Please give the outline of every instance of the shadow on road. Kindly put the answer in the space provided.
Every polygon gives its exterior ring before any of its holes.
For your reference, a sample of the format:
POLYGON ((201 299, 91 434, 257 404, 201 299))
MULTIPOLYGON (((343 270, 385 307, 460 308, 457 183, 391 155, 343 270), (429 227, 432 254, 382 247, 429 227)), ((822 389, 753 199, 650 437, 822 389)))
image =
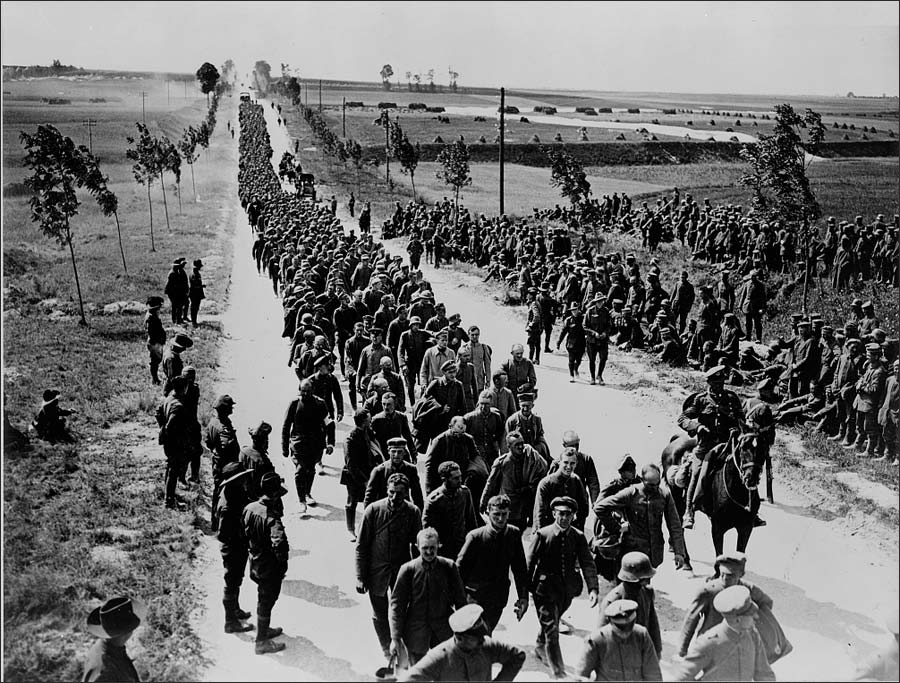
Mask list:
POLYGON ((349 599, 343 591, 337 586, 323 586, 299 579, 285 579, 282 584, 282 594, 307 601, 321 607, 342 609, 354 607, 358 604, 356 600, 349 599))
POLYGON ((286 648, 281 654, 273 655, 287 665, 318 677, 324 680, 347 681, 370 681, 374 677, 361 675, 353 669, 348 661, 328 656, 311 641, 306 638, 298 636, 282 636, 277 641, 285 643, 286 648))

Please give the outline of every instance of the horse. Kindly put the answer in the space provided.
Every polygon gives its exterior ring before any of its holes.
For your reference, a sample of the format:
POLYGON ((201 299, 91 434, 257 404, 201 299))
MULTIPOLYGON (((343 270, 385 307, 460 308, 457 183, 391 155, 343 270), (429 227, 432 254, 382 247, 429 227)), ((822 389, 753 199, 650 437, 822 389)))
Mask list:
MULTIPOLYGON (((710 468, 700 508, 711 520, 711 533, 716 555, 723 553, 725 532, 734 528, 738 533, 737 550, 742 552, 746 550, 760 504, 758 488, 763 468, 768 456, 768 441, 755 433, 738 434, 734 432, 728 442, 714 446, 707 456, 710 460, 710 468)), ((684 437, 674 437, 663 453, 663 471, 677 507, 683 507, 685 482, 679 475, 679 461, 687 452, 688 439, 684 437)))

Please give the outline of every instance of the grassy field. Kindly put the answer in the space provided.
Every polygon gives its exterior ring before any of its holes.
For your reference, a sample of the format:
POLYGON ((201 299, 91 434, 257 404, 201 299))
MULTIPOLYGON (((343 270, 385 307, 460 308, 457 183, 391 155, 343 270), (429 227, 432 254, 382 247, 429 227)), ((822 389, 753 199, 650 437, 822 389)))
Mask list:
MULTIPOLYGON (((196 343, 185 359, 197 368, 201 391, 201 415, 204 420, 210 404, 221 327, 215 315, 225 302, 230 271, 229 235, 235 218, 225 207, 233 206, 236 189, 236 145, 224 126, 237 98, 223 97, 211 149, 196 164, 197 189, 203 201, 193 202, 189 169, 184 168, 181 212, 171 177, 167 181, 170 229, 166 228, 159 183, 152 188, 156 251, 151 253, 146 189, 135 183, 125 156, 126 136, 142 118, 140 91, 149 92, 145 110, 151 130, 175 136, 186 126, 200 124, 206 113, 206 97, 173 97, 167 106, 165 82, 120 80, 77 82, 50 80, 3 83, 13 95, 4 97, 4 169, 3 226, 5 359, 4 376, 5 412, 14 428, 24 432, 39 408, 42 389, 54 386, 62 391, 61 405, 79 411, 70 419, 78 442, 67 446, 7 439, 4 460, 4 608, 4 678, 8 680, 72 680, 80 678, 82 657, 94 639, 81 628, 88 610, 122 592, 138 596, 148 602, 149 616, 129 645, 143 680, 195 679, 202 659, 197 636, 183 617, 200 603, 192 587, 191 556, 208 518, 208 502, 196 493, 186 493, 187 512, 163 510, 162 479, 164 464, 153 415, 161 391, 150 384, 142 315, 101 315, 103 306, 117 301, 144 301, 150 294, 161 294, 173 258, 203 259, 208 300, 201 311, 201 327, 187 330, 196 343), (129 275, 124 275, 113 221, 102 216, 87 195, 73 221, 74 246, 90 326, 77 325, 75 288, 68 253, 43 237, 30 219, 26 197, 17 185, 25 176, 17 133, 49 122, 82 143, 81 118, 89 115, 100 122, 94 129, 94 149, 118 199, 129 275), (28 96, 62 91, 73 105, 49 106, 28 96), (87 103, 90 97, 105 97, 106 103, 87 103)), ((166 303, 161 315, 171 338, 174 331, 166 303)), ((210 488, 208 466, 202 468, 204 491, 210 488)))

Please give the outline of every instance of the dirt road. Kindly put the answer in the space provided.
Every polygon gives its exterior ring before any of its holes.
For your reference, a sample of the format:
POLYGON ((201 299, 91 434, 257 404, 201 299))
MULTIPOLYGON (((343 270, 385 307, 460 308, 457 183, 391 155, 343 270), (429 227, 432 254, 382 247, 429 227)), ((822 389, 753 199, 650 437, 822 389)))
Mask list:
MULTIPOLYGON (((289 570, 271 623, 284 627, 287 649, 279 655, 254 656, 252 634, 224 635, 221 600, 222 572, 216 541, 208 537, 202 546, 198 585, 207 593, 205 614, 196 615, 201 633, 207 640, 208 680, 367 680, 383 661, 371 626, 368 599, 355 593, 354 548, 343 526, 344 490, 337 482, 350 418, 338 426, 338 449, 326 460, 327 476, 318 476, 314 493, 320 504, 300 518, 290 462, 280 457, 279 431, 284 410, 297 389, 295 376, 287 367, 287 342, 281 338, 281 307, 267 280, 257 275, 250 258, 251 234, 242 224, 235 232, 235 254, 229 305, 223 320, 227 337, 222 360, 221 391, 231 393, 237 402, 234 420, 243 443, 247 443, 246 428, 263 418, 274 426, 271 456, 291 492, 285 500, 287 532, 292 546, 289 570)), ((847 677, 853 659, 885 641, 883 618, 898 603, 897 535, 877 547, 836 520, 830 521, 810 515, 811 501, 789 490, 790 483, 779 479, 776 506, 764 505, 761 513, 769 522, 750 539, 748 576, 774 598, 776 612, 794 646, 794 652, 774 666, 779 679, 832 680, 847 677)), ((574 428, 581 434, 583 449, 595 458, 601 480, 612 478, 617 461, 628 451, 640 463, 658 460, 659 452, 671 434, 681 399, 638 380, 649 375, 640 359, 614 353, 605 387, 569 383, 564 354, 545 357, 538 371, 539 398, 535 409, 544 419, 552 448, 557 451, 564 430, 574 428)), ((449 313, 460 312, 466 325, 477 321, 499 364, 512 343, 523 339, 522 324, 512 311, 498 306, 477 278, 449 269, 424 269, 449 313)), ((701 514, 694 530, 686 533, 696 575, 676 572, 668 557, 653 580, 664 631, 663 671, 670 671, 681 614, 712 565, 713 553, 707 520, 701 514)), ((546 680, 548 671, 533 657, 532 648, 538 624, 532 609, 520 624, 508 609, 495 635, 527 649, 529 656, 519 680, 546 680)), ((597 620, 582 596, 568 612, 576 632, 562 637, 563 654, 571 665, 583 638, 597 620)), ((289 145, 285 129, 277 125, 275 112, 264 102, 276 161, 289 145)), ((241 601, 243 608, 255 611, 255 585, 246 578, 241 601)), ((319 187, 321 194, 330 197, 331 189, 319 187)), ((727 536, 726 547, 733 547, 733 536, 727 536)))

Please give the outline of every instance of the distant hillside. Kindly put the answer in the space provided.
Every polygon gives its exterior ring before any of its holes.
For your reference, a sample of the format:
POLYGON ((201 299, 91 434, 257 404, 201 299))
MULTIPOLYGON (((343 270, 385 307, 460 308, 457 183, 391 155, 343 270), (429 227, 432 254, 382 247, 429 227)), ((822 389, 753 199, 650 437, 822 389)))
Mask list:
POLYGON ((107 69, 87 69, 70 65, 63 65, 57 62, 49 66, 35 65, 2 65, 2 77, 4 81, 34 78, 71 77, 98 78, 141 78, 179 81, 183 80, 192 81, 196 79, 195 73, 169 73, 113 70, 107 69))

